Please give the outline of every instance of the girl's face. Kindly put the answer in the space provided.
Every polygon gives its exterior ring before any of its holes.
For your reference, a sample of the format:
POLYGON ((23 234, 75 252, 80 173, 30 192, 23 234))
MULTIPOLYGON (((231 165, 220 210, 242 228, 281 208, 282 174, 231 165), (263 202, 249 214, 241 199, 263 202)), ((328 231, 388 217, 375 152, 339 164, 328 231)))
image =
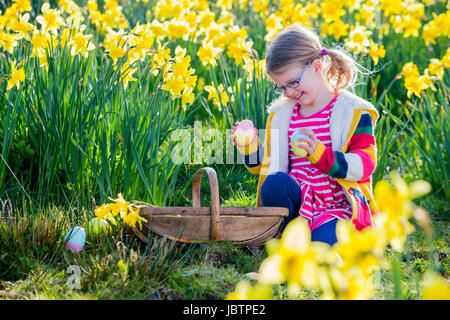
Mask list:
POLYGON ((298 86, 294 88, 289 87, 285 87, 284 92, 284 96, 299 103, 303 106, 312 106, 316 100, 318 92, 320 91, 323 85, 323 78, 321 74, 322 68, 322 64, 319 59, 312 62, 305 66, 304 64, 292 63, 280 69, 281 72, 275 74, 271 74, 271 77, 278 87, 281 87, 287 85, 295 86, 295 81, 299 79, 299 78, 303 71, 303 75, 298 86))

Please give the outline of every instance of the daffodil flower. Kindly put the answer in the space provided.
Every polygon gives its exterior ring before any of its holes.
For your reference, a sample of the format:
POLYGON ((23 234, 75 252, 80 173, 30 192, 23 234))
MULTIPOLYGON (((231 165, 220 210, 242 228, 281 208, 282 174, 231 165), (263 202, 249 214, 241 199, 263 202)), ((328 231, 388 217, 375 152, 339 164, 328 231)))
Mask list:
POLYGON ((324 261, 330 261, 332 255, 328 249, 329 245, 319 242, 311 242, 311 235, 309 226, 305 219, 298 218, 290 222, 287 226, 280 239, 273 239, 267 242, 267 250, 269 257, 261 264, 259 272, 261 282, 267 284, 274 284, 286 281, 291 285, 296 284, 301 284, 312 289, 320 283, 318 275, 321 274, 320 263, 324 261))
POLYGON ((356 53, 367 53, 371 43, 369 38, 372 33, 372 32, 368 30, 363 26, 357 26, 351 31, 350 32, 348 37, 345 41, 347 47, 356 53))
POLYGON ((218 56, 223 50, 220 48, 214 47, 212 39, 211 41, 207 42, 204 41, 198 51, 198 56, 200 60, 201 60, 203 65, 207 66, 210 65, 214 66, 218 63, 216 63, 216 59, 218 56))
POLYGON ((442 59, 443 64, 445 68, 450 68, 450 48, 448 48, 446 53, 442 59))
POLYGON ((24 81, 25 79, 25 73, 23 69, 24 68, 16 68, 16 63, 13 61, 11 64, 11 70, 10 77, 8 81, 6 90, 10 90, 15 86, 19 89, 20 87, 20 83, 24 81))
POLYGON ((112 224, 117 224, 117 216, 120 216, 120 218, 123 222, 132 227, 136 227, 136 222, 142 230, 142 222, 147 222, 147 220, 139 215, 139 208, 135 208, 136 205, 126 201, 121 193, 119 193, 118 198, 114 199, 110 197, 109 198, 113 203, 104 204, 96 209, 94 211, 96 216, 101 220, 109 220, 112 224))
POLYGON ((117 199, 112 199, 110 196, 109 199, 115 203, 113 203, 110 204, 111 212, 113 216, 117 216, 119 213, 121 218, 122 218, 127 215, 126 214, 129 203, 124 199, 121 193, 119 193, 117 199))
POLYGON ((371 42, 371 46, 369 52, 370 57, 371 55, 373 62, 374 60, 374 65, 377 65, 379 61, 379 58, 384 58, 386 52, 383 45, 380 46, 372 41, 371 42))
POLYGON ((390 175, 393 187, 385 180, 378 182, 374 190, 375 201, 381 213, 379 217, 375 215, 375 224, 380 226, 379 228, 386 232, 387 241, 392 245, 395 250, 402 251, 408 234, 414 231, 414 226, 407 220, 412 216, 413 208, 413 204, 411 200, 422 196, 430 192, 431 187, 428 182, 421 180, 415 181, 409 185, 396 173, 391 173, 390 175))
POLYGON ((237 38, 235 42, 230 42, 227 48, 227 52, 228 56, 233 58, 236 62, 238 65, 242 64, 244 57, 250 58, 249 53, 253 45, 253 41, 246 41, 245 39, 241 38, 237 38))
POLYGON ((71 55, 73 56, 77 54, 81 54, 84 58, 88 58, 88 52, 93 50, 95 49, 95 45, 89 41, 93 36, 91 35, 85 35, 80 32, 78 32, 68 43, 68 45, 72 48, 71 51, 71 55))
POLYGON ((20 12, 24 12, 33 10, 31 5, 30 0, 14 0, 14 5, 17 11, 20 12))
POLYGON ((95 215, 97 216, 99 220, 103 220, 108 213, 110 213, 111 209, 110 205, 108 204, 103 204, 103 205, 99 207, 94 210, 95 215))
POLYGON ((421 92, 426 89, 428 88, 427 82, 427 78, 423 76, 415 77, 416 76, 411 76, 406 78, 404 84, 406 89, 408 90, 407 93, 408 98, 411 98, 412 94, 417 95, 415 96, 420 97, 421 92))
POLYGON ((11 29, 16 32, 18 32, 19 36, 17 39, 25 38, 26 40, 30 40, 29 32, 33 30, 34 26, 28 22, 30 17, 29 13, 25 13, 25 14, 19 16, 18 19, 13 22, 12 27, 11 29))
POLYGON ((6 51, 7 51, 12 54, 14 49, 17 45, 18 39, 21 36, 17 35, 19 34, 7 33, 0 29, 0 46, 6 51))
POLYGON ((139 210, 131 209, 133 208, 129 207, 129 211, 125 219, 126 224, 132 227, 136 227, 136 223, 138 223, 140 228, 142 229, 142 221, 147 222, 147 220, 139 215, 139 210))
POLYGON ((267 300, 271 299, 272 288, 270 286, 258 283, 252 286, 250 282, 245 280, 238 283, 235 290, 226 296, 226 300, 267 300))
POLYGON ((430 61, 428 68, 430 74, 437 77, 437 79, 442 79, 444 75, 444 71, 445 72, 443 63, 439 59, 433 58, 430 61))
MULTIPOLYGON (((125 88, 127 88, 129 82, 132 81, 136 81, 137 79, 133 77, 133 74, 136 72, 137 68, 130 68, 130 65, 127 61, 121 68, 121 72, 120 81, 122 81, 125 88)), ((118 67, 114 66, 114 70, 118 69, 116 68, 118 67)))
POLYGON ((441 277, 436 273, 431 271, 427 271, 424 276, 422 283, 422 291, 421 300, 450 300, 450 286, 447 280, 441 277))
POLYGON ((181 94, 182 101, 182 105, 184 110, 186 110, 186 105, 191 104, 192 104, 195 98, 195 94, 193 92, 193 87, 188 87, 187 85, 183 91, 182 96, 181 94))
POLYGON ((36 21, 40 24, 44 30, 49 30, 53 35, 57 35, 58 33, 58 28, 65 25, 65 21, 64 20, 61 16, 61 11, 57 9, 50 9, 50 4, 47 2, 43 4, 41 8, 42 14, 36 17, 36 21))
POLYGON ((122 58, 126 53, 125 49, 121 47, 115 46, 108 50, 107 49, 108 54, 112 59, 113 60, 113 64, 116 64, 117 60, 118 59, 122 58))
POLYGON ((49 43, 49 35, 41 32, 35 27, 33 31, 33 34, 31 38, 32 49, 32 53, 31 56, 39 56, 43 51, 45 55, 45 48, 47 48, 49 43))
POLYGON ((224 89, 224 88, 223 84, 220 84, 217 91, 215 87, 211 85, 208 85, 203 88, 208 92, 208 98, 206 99, 210 100, 212 99, 214 104, 221 110, 221 101, 223 105, 227 104, 229 100, 228 95, 224 89), (220 99, 219 97, 220 94, 220 99))

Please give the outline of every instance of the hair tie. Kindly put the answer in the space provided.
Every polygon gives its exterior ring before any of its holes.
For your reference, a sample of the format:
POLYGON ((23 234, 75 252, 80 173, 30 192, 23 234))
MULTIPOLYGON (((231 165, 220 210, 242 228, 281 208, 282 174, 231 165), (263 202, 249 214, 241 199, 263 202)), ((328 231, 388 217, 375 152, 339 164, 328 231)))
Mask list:
POLYGON ((327 50, 325 49, 324 48, 321 52, 322 57, 323 56, 327 54, 327 50))

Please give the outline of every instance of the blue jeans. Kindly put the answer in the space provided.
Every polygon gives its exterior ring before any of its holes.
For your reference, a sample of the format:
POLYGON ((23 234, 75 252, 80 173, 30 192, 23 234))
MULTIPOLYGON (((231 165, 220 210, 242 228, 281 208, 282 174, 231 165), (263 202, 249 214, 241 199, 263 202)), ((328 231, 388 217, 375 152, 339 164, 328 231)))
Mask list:
MULTIPOLYGON (((289 209, 289 215, 284 220, 281 227, 281 231, 283 231, 288 223, 293 219, 297 217, 301 202, 301 189, 295 180, 285 172, 278 171, 267 176, 261 188, 260 193, 262 206, 267 206, 284 207, 289 209)), ((328 243, 330 246, 337 242, 336 231, 336 224, 339 219, 334 219, 318 227, 311 232, 311 241, 318 241, 328 243)))

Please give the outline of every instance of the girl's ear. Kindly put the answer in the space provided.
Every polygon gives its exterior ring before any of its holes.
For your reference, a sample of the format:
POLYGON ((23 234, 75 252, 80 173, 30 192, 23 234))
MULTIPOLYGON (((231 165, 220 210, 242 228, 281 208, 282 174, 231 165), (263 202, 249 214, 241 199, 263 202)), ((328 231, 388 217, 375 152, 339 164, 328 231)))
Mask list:
POLYGON ((320 73, 322 72, 322 68, 323 68, 321 60, 317 59, 312 62, 313 68, 316 73, 320 73))

